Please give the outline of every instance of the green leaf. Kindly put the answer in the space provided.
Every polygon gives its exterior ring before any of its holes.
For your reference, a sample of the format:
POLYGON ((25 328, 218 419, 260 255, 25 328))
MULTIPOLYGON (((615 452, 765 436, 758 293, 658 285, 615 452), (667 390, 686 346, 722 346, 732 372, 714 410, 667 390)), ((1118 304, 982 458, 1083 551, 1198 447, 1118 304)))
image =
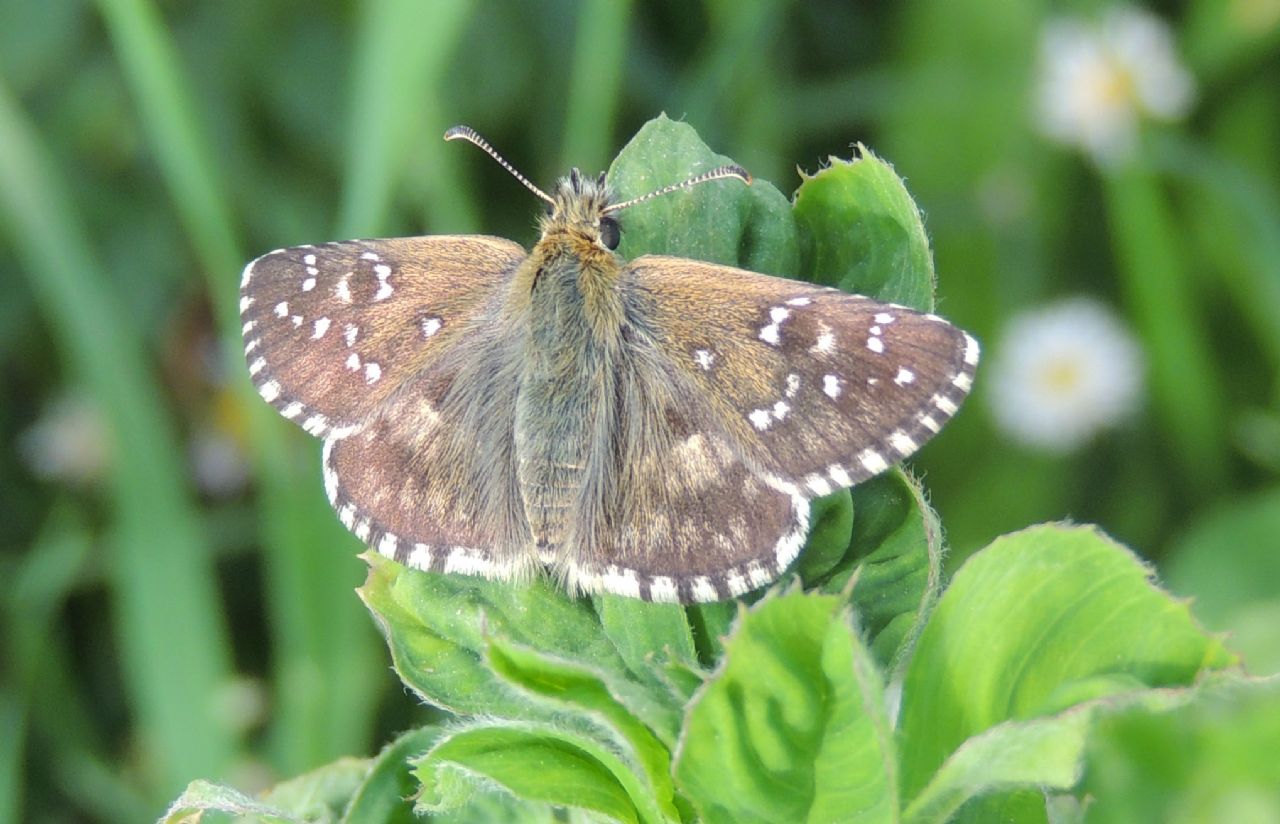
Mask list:
POLYGON ((260 821, 287 824, 300 824, 305 820, 276 806, 259 801, 232 788, 197 779, 190 783, 182 794, 168 809, 159 821, 163 824, 184 824, 193 820, 201 820, 205 812, 222 813, 240 816, 254 816, 260 821))
MULTIPOLYGON (((1064 712, 1026 721, 1006 721, 968 740, 950 756, 908 808, 903 819, 910 824, 946 823, 971 798, 1004 790, 1024 790, 1029 787, 1066 791, 1080 780, 1083 755, 1094 720, 1100 712, 1135 706, 1147 713, 1162 712, 1191 700, 1190 690, 1140 690, 1080 704, 1064 712)), ((1039 813, 1034 820, 1044 820, 1045 800, 1039 792, 984 799, 983 805, 970 805, 962 814, 965 820, 979 821, 990 820, 995 809, 1032 809, 1039 813)), ((1026 817, 1013 816, 1014 820, 1032 820, 1026 817)), ((999 820, 1010 820, 1003 814, 999 820)))
POLYGON ((691 694, 684 685, 673 681, 669 675, 669 666, 673 664, 689 668, 697 668, 697 655, 691 628, 684 608, 675 604, 652 603, 608 594, 595 598, 595 607, 602 629, 630 670, 639 680, 667 690, 676 704, 682 706, 691 694))
POLYGON ((435 574, 409 570, 372 552, 364 554, 371 573, 359 591, 385 632, 399 677, 431 703, 457 712, 521 717, 526 709, 492 674, 483 661, 486 630, 568 659, 587 661, 614 677, 625 678, 626 666, 600 628, 587 602, 569 598, 551 582, 542 577, 521 585, 471 576, 435 574))
POLYGON ((722 666, 690 704, 675 762, 678 785, 708 822, 894 820, 896 797, 890 767, 893 757, 879 674, 860 643, 849 616, 836 597, 795 592, 766 598, 743 614, 730 637, 722 666))
POLYGON ((1147 568, 1131 553, 1090 527, 1041 526, 1001 538, 966 561, 928 620, 906 672, 903 690, 899 742, 903 795, 912 810, 933 806, 938 783, 957 784, 939 769, 964 770, 966 793, 1005 788, 1011 783, 1055 786, 1077 769, 1083 733, 1063 716, 1017 734, 1042 760, 1029 759, 1012 779, 993 763, 985 784, 972 770, 980 770, 984 757, 955 756, 962 746, 999 748, 999 733, 975 743, 971 740, 1006 722, 1028 722, 1063 711, 1072 702, 1147 688, 1187 686, 1205 672, 1230 666, 1235 658, 1192 620, 1188 607, 1152 585, 1147 568))
POLYGON ((277 785, 261 795, 263 802, 285 810, 304 821, 337 821, 365 780, 372 762, 368 759, 345 757, 277 785))
POLYGON ((590 811, 620 822, 660 822, 669 820, 646 792, 640 780, 607 746, 579 732, 547 724, 477 722, 466 725, 447 735, 417 763, 415 771, 423 787, 418 809, 431 812, 449 810, 470 800, 477 788, 499 788, 525 800, 590 811))
MULTIPOLYGON (((665 254, 742 267, 754 271, 796 278, 800 276, 797 233, 788 200, 771 184, 756 179, 749 187, 737 180, 731 179, 698 185, 676 195, 662 196, 622 211, 619 218, 623 229, 618 253, 626 260, 645 254, 665 254)), ((646 123, 618 155, 609 169, 608 179, 621 200, 639 196, 681 182, 694 175, 734 161, 711 151, 688 124, 672 121, 664 115, 646 123)))
POLYGON ((1280 740, 1280 678, 1245 679, 1224 676, 1212 678, 1188 703, 1165 714, 1153 715, 1140 706, 1100 719, 1091 740, 1081 793, 1092 798, 1088 819, 1099 824, 1122 824, 1135 821, 1191 822, 1197 821, 1256 822, 1280 820, 1280 759, 1276 758, 1276 742, 1280 740))
POLYGON ((814 500, 810 504, 810 531, 805 545, 796 563, 796 569, 806 587, 810 587, 830 573, 848 553, 853 530, 854 512, 850 491, 846 489, 814 500))
POLYGON ((930 248, 918 208, 893 168, 860 145, 860 157, 853 160, 830 159, 831 165, 805 178, 796 195, 793 213, 800 234, 806 279, 926 311, 933 309, 936 281, 930 248))
MULTIPOLYGON (((672 784, 669 752, 644 723, 610 692, 610 688, 598 674, 579 664, 554 659, 535 650, 508 642, 500 638, 492 638, 489 650, 489 659, 494 670, 508 681, 549 704, 560 718, 569 713, 588 718, 631 772, 644 780, 646 796, 653 797, 669 818, 679 818, 673 803, 674 789, 672 784)), ((666 707, 649 706, 642 716, 653 726, 665 726, 666 707)), ((677 722, 673 719, 669 726, 674 728, 677 722)))
POLYGON ((417 791, 418 787, 410 769, 410 760, 423 753, 438 739, 441 731, 438 726, 426 726, 405 733, 384 748, 371 762, 360 784, 353 793, 341 819, 344 824, 359 824, 363 822, 379 822, 383 824, 412 824, 416 819, 410 799, 417 791))
POLYGON ((1280 531, 1280 489, 1274 489, 1239 500, 1235 500, 1208 511, 1175 543, 1162 567, 1168 587, 1180 595, 1194 596, 1193 612, 1214 630, 1233 632, 1233 646, 1242 653, 1252 672, 1273 672, 1280 668, 1280 638, 1267 621, 1280 607, 1280 553, 1274 551, 1280 531), (1256 615, 1262 632, 1251 632, 1256 615))
POLYGON ((848 555, 832 572, 822 588, 829 593, 843 592, 851 576, 858 576, 852 596, 872 652, 881 668, 894 673, 906 660, 939 590, 941 562, 941 529, 936 515, 925 501, 921 486, 898 467, 851 489, 855 516, 848 555))

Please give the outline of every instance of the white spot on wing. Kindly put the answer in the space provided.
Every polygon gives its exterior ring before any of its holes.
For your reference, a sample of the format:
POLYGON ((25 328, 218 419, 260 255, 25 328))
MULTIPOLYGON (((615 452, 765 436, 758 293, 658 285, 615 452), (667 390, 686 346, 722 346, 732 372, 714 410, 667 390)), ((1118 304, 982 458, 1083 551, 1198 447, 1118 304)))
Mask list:
POLYGON ((349 356, 345 363, 346 363, 347 368, 354 371, 360 368, 361 363, 358 353, 352 352, 349 356))
POLYGON ((266 362, 264 358, 259 357, 249 365, 249 372, 251 376, 255 376, 266 367, 266 362))
POLYGON ((655 576, 650 579, 649 586, 649 595, 651 600, 657 602, 678 602, 676 583, 669 577, 665 576, 655 576))
POLYGON ((377 549, 379 553, 386 557, 394 559, 398 546, 398 540, 394 534, 387 533, 380 539, 377 549))
POLYGON ((972 379, 970 375, 962 373, 958 375, 952 380, 952 384, 965 393, 971 390, 972 384, 972 379))
POLYGON ((812 303, 810 298, 802 296, 788 300, 785 304, 792 306, 806 306, 812 303))
POLYGON ((374 296, 374 300, 378 301, 388 299, 393 293, 393 289, 388 280, 391 274, 391 268, 384 264, 376 264, 374 267, 374 272, 378 280, 379 286, 378 290, 374 296))
POLYGON ((806 475, 805 482, 806 486, 816 495, 820 496, 830 494, 833 490, 829 481, 821 476, 816 474, 806 475))
POLYGON ((823 390, 830 398, 835 399, 839 397, 841 393, 841 380, 836 376, 831 374, 823 375, 823 390))
POLYGON ((312 336, 312 340, 317 340, 323 337, 329 329, 331 322, 328 317, 323 317, 315 321, 314 326, 314 330, 312 336))
POLYGON ((883 313, 877 313, 874 317, 874 322, 878 324, 888 325, 894 322, 896 319, 892 314, 881 312, 883 313))
POLYGON ((703 370, 710 370, 714 360, 714 353, 705 349, 699 349, 694 351, 694 358, 703 370))
POLYGON ((852 478, 843 467, 837 464, 834 464, 828 467, 828 475, 840 488, 852 486, 853 482, 852 478))
POLYGON ((352 273, 348 272, 341 277, 335 286, 334 291, 335 296, 342 302, 348 304, 352 302, 352 295, 350 290, 349 281, 352 273))
POLYGON ((787 398, 794 398, 798 391, 801 379, 798 373, 788 373, 786 380, 786 385, 785 394, 787 398))
POLYGON ((859 461, 865 469, 873 475, 878 474, 888 469, 889 465, 885 459, 877 451, 870 449, 865 449, 859 456, 859 461))
POLYGON ((691 593, 694 600, 701 602, 708 602, 717 600, 719 596, 713 584, 707 576, 698 576, 690 580, 691 593))
POLYGON ((911 383, 916 379, 914 373, 910 370, 904 367, 900 367, 894 381, 897 385, 904 386, 911 383))
POLYGON ((305 266, 316 266, 316 255, 309 253, 304 256, 303 261, 305 266))
POLYGON ((240 307, 240 313, 243 314, 254 302, 254 298, 247 296, 241 296, 239 305, 240 307))
POLYGON ((890 436, 889 441, 891 446, 897 451, 904 456, 908 455, 915 451, 918 447, 915 441, 904 433, 902 430, 896 430, 890 436))
POLYGON ((382 374, 381 366, 375 362, 366 362, 364 368, 367 384, 372 384, 379 380, 382 374))
POLYGON ((790 411, 790 406, 784 401, 780 400, 774 404, 773 411, 773 416, 779 421, 783 420, 788 412, 790 411))
POLYGON ((750 586, 746 578, 737 570, 730 570, 725 576, 725 582, 731 596, 735 597, 743 595, 750 590, 750 586))
POLYGON ((274 308, 274 313, 277 317, 282 318, 286 317, 289 313, 288 304, 284 301, 280 301, 274 308))
POLYGON ((978 364, 980 353, 979 345, 975 338, 965 333, 966 343, 966 347, 964 355, 964 360, 966 364, 972 367, 978 364))
POLYGON ((442 322, 440 318, 435 317, 432 317, 421 320, 421 327, 424 338, 429 338, 433 336, 439 331, 442 326, 442 322))
POLYGON ((258 389, 260 396, 269 403, 274 401, 281 395, 281 388, 277 381, 271 380, 262 384, 258 389))
MULTIPOLYGON (((323 435, 328 428, 328 422, 326 417, 322 414, 316 413, 307 418, 302 424, 302 428, 309 433, 318 437, 323 435)), ((326 482, 327 484, 329 473, 326 467, 326 482)))
POLYGON ((772 418, 771 414, 768 410, 762 409, 755 409, 747 416, 755 428, 762 431, 768 429, 772 418))
POLYGON ((380 257, 375 253, 370 251, 367 251, 361 254, 361 259, 372 261, 379 261, 380 257))
POLYGON ((936 433, 940 431, 940 424, 928 414, 921 414, 918 419, 920 423, 932 432, 936 433))
POLYGON ((936 394, 931 397, 932 404, 945 414, 949 416, 954 414, 958 409, 957 405, 948 398, 938 394, 936 394))
POLYGON ((432 554, 429 546, 421 543, 416 543, 407 560, 410 567, 422 570, 430 570, 432 562, 432 554))
POLYGON ((313 290, 316 285, 316 277, 307 277, 302 284, 302 291, 307 292, 313 290))
POLYGON ((349 347, 353 346, 357 338, 360 329, 355 324, 346 324, 343 333, 346 344, 349 347))
POLYGON ((640 598, 641 594, 639 581, 634 570, 620 568, 615 565, 609 565, 600 577, 600 583, 606 591, 632 598, 640 598))
POLYGON ((814 345, 808 350, 812 353, 819 354, 829 353, 835 349, 835 336, 831 329, 825 323, 819 322, 819 334, 814 345))
POLYGON ((868 337, 867 344, 866 343, 868 349, 873 352, 879 354, 883 353, 885 348, 882 339, 875 336, 868 337))

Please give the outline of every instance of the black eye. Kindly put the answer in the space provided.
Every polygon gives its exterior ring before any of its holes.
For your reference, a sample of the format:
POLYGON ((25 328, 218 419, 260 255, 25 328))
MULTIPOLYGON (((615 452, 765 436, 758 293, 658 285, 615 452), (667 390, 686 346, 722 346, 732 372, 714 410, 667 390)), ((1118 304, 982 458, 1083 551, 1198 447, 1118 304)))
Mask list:
POLYGON ((601 242, 607 249, 614 250, 618 247, 620 240, 620 229, 619 225, 615 219, 606 216, 601 218, 599 226, 599 234, 601 242))

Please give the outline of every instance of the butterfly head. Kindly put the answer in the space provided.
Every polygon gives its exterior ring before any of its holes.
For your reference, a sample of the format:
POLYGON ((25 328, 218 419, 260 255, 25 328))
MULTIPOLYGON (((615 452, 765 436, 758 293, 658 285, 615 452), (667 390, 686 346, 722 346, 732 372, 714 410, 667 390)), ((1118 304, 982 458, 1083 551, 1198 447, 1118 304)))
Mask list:
POLYGON ((606 250, 615 250, 620 242, 620 227, 616 218, 609 214, 613 199, 604 172, 594 179, 574 168, 569 175, 561 179, 550 198, 546 215, 540 221, 542 236, 562 232, 588 241, 606 250))

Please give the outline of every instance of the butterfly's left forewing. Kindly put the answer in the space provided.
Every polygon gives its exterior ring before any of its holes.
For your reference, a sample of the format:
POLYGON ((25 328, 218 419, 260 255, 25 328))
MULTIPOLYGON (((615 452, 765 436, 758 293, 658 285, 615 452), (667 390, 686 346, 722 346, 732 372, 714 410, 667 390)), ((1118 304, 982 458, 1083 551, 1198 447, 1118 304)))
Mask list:
POLYGON ((971 336, 937 316, 809 284, 765 276, 725 266, 666 257, 646 256, 633 261, 625 271, 664 353, 711 405, 720 424, 747 462, 779 488, 812 498, 866 480, 916 451, 955 413, 969 391, 978 359, 978 345, 971 336))
POLYGON ((431 365, 467 330, 467 323, 527 254, 517 243, 486 236, 431 236, 332 243, 276 250, 246 265, 240 287, 240 308, 246 360, 257 391, 283 415, 318 437, 339 438, 350 436, 406 380, 431 365))

